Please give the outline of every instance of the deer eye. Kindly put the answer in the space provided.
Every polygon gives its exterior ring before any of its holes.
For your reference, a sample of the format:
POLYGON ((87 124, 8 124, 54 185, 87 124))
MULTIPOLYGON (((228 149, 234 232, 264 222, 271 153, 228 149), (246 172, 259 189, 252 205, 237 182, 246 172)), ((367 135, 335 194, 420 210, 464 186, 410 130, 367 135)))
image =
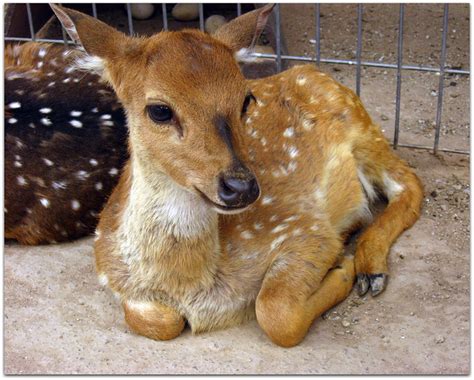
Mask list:
POLYGON ((173 117, 173 113, 170 107, 169 107, 165 105, 151 105, 147 106, 147 112, 150 118, 156 123, 162 123, 170 121, 173 117))
POLYGON ((253 94, 250 93, 245 97, 242 109, 242 115, 246 113, 251 100, 256 100, 253 94))

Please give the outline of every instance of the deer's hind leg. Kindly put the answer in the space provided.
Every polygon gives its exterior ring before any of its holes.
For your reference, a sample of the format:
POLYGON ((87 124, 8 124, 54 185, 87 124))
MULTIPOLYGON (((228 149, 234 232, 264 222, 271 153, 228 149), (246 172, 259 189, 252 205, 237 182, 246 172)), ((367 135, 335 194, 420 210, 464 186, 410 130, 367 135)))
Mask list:
POLYGON ((338 239, 332 239, 306 236, 304 241, 296 244, 292 242, 291 249, 283 251, 275 258, 266 275, 256 301, 256 312, 258 323, 274 343, 286 347, 290 347, 299 343, 305 336, 313 321, 323 313, 346 298, 352 288, 355 274, 353 260, 348 258, 341 259, 342 245, 338 239))
POLYGON ((375 184, 386 196, 388 200, 388 205, 365 230, 358 239, 355 257, 355 265, 357 276, 357 286, 359 294, 363 295, 370 289, 373 296, 377 295, 384 290, 387 282, 388 274, 387 259, 390 248, 401 233, 412 226, 419 217, 423 198, 423 190, 421 182, 405 162, 393 154, 383 139, 385 145, 374 151, 377 155, 366 154, 370 161, 367 161, 364 169, 367 176, 367 180, 375 184))

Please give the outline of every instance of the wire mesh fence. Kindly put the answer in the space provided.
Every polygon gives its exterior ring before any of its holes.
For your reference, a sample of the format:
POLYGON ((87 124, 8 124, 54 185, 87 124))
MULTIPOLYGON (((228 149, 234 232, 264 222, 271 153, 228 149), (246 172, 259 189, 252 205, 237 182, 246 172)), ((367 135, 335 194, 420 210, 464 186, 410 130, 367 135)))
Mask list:
MULTIPOLYGON (((275 60, 277 71, 282 71, 283 61, 311 62, 319 66, 323 63, 331 64, 356 65, 356 80, 355 91, 360 97, 361 89, 361 67, 383 68, 396 70, 395 116, 393 137, 392 144, 394 148, 403 147, 418 149, 432 150, 435 154, 439 152, 446 152, 464 154, 469 154, 468 150, 440 148, 441 117, 443 110, 443 101, 445 74, 456 74, 464 76, 470 76, 470 70, 455 69, 447 67, 446 54, 448 26, 449 4, 444 4, 443 18, 441 32, 441 50, 439 66, 415 65, 403 64, 403 44, 405 7, 410 5, 399 4, 399 10, 397 60, 396 64, 368 61, 362 60, 362 45, 363 39, 362 28, 364 4, 357 4, 357 37, 356 56, 355 60, 326 57, 321 57, 321 15, 320 4, 315 4, 315 57, 282 54, 281 43, 281 7, 279 3, 275 7, 275 23, 274 27, 276 43, 275 54, 253 53, 255 57, 275 60), (439 74, 434 140, 432 146, 400 143, 400 122, 402 73, 407 70, 422 72, 433 72, 439 74)), ((26 3, 26 8, 30 37, 18 37, 6 36, 4 41, 17 41, 21 42, 30 41, 53 43, 74 44, 68 37, 63 27, 62 30, 62 39, 37 38, 33 22, 33 15, 30 3, 26 3)), ((126 4, 128 28, 129 35, 134 35, 134 23, 132 15, 131 4, 126 4)), ((163 30, 169 30, 167 3, 161 3, 163 30)), ((199 3, 199 28, 204 32, 204 5, 199 3)), ((93 17, 98 18, 96 3, 91 3, 91 10, 93 17)), ((242 15, 242 7, 239 2, 236 6, 236 16, 242 15)))

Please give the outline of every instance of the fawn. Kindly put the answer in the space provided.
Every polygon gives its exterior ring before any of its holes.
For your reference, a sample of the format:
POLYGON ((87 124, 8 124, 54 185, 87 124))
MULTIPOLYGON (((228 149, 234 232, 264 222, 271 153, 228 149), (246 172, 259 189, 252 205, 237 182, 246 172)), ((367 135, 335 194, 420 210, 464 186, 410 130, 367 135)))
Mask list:
POLYGON ((260 33, 272 9, 266 6, 241 16, 218 29, 214 37, 196 30, 160 33, 148 38, 129 37, 93 18, 76 11, 53 5, 54 10, 73 39, 83 45, 114 90, 126 110, 129 132, 130 155, 117 185, 100 216, 95 245, 96 266, 101 282, 108 285, 121 300, 127 323, 132 331, 153 339, 165 340, 179 336, 186 320, 194 333, 235 325, 254 317, 272 341, 284 347, 294 346, 303 339, 314 319, 348 296, 357 275, 358 292, 376 295, 384 289, 388 275, 387 256, 391 245, 400 234, 418 219, 423 195, 421 183, 407 164, 393 154, 379 127, 375 125, 354 93, 312 66, 299 66, 263 80, 244 80, 234 55, 250 45, 260 33), (370 220, 369 204, 377 198, 379 192, 388 199, 388 206, 367 228, 359 239, 354 259, 343 256, 343 240, 350 231, 370 220))
POLYGON ((74 62, 83 58, 85 53, 71 47, 31 42, 20 45, 8 45, 5 51, 5 212, 5 237, 18 240, 22 244, 52 243, 74 239, 93 232, 103 205, 119 178, 119 172, 127 158, 125 117, 116 96, 97 74, 80 72, 74 69, 74 62))

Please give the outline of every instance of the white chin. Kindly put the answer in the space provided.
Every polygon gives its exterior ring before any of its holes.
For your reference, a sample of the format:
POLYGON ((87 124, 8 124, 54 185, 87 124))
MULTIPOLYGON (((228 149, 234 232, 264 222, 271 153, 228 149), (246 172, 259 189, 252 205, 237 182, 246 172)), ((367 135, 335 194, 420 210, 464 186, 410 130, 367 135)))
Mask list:
POLYGON ((250 205, 239 209, 231 210, 224 210, 214 206, 213 208, 217 213, 227 215, 232 215, 241 213, 248 209, 250 206, 250 205))

